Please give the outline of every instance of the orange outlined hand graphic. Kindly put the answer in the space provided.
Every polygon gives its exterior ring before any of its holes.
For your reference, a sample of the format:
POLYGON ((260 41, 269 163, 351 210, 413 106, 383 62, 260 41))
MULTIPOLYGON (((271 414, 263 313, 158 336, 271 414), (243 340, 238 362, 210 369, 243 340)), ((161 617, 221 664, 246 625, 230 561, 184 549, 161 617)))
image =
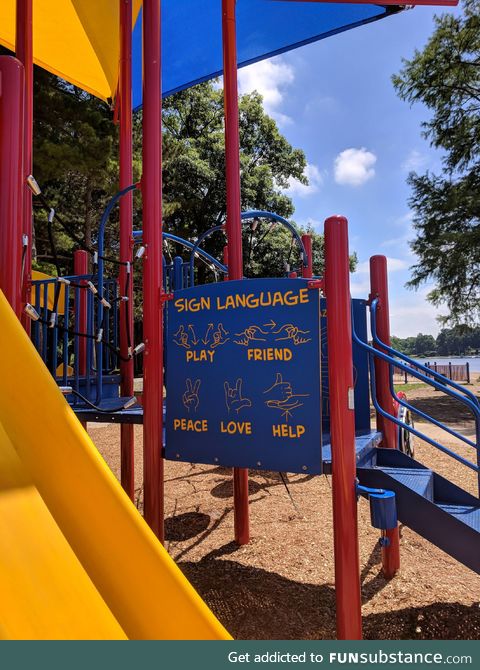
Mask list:
POLYGON ((282 341, 289 340, 293 341, 294 345, 296 346, 310 342, 312 338, 304 337, 310 333, 309 331, 302 330, 292 324, 286 324, 280 328, 272 333, 279 336, 274 339, 277 341, 282 341))
POLYGON ((259 326, 253 325, 248 327, 243 331, 239 333, 235 333, 235 336, 241 339, 235 339, 234 342, 241 345, 245 346, 249 346, 250 341, 260 341, 264 342, 268 340, 263 337, 259 337, 259 335, 265 335, 269 334, 265 331, 263 331, 259 326))
POLYGON ((185 330, 184 326, 180 325, 177 331, 173 336, 173 341, 179 346, 189 349, 191 348, 188 339, 188 334, 185 330))
POLYGON ((219 323, 216 330, 213 333, 213 341, 211 345, 210 343, 210 348, 217 348, 215 347, 225 344, 229 340, 228 333, 223 326, 222 323, 219 323))
POLYGON ((191 408, 196 412, 199 405, 199 398, 198 394, 201 382, 200 378, 196 380, 193 385, 191 379, 186 379, 186 390, 182 397, 183 403, 188 412, 191 408))
POLYGON ((277 373, 275 383, 268 389, 263 392, 271 397, 265 402, 269 408, 279 409, 287 422, 291 416, 293 410, 299 408, 304 404, 302 398, 308 397, 310 394, 294 394, 291 384, 292 383, 284 381, 281 373, 277 373))
POLYGON ((226 380, 224 383, 226 405, 228 410, 234 410, 238 413, 243 408, 252 406, 251 400, 242 396, 242 379, 238 377, 235 387, 232 388, 226 380))

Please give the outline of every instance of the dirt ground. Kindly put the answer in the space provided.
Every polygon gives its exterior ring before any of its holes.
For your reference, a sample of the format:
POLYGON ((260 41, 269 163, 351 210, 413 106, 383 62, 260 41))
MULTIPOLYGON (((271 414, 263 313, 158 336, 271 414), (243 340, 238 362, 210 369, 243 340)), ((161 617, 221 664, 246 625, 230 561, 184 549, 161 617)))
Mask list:
MULTIPOLYGON (((181 569, 229 631, 236 639, 330 639, 335 637, 335 605, 332 533, 331 480, 325 476, 285 475, 285 482, 278 473, 257 471, 250 475, 250 507, 251 543, 239 548, 233 541, 233 504, 231 471, 220 467, 185 464, 166 461, 165 471, 166 547, 181 569)), ((389 582, 382 577, 377 531, 370 526, 368 502, 361 500, 359 504, 359 529, 364 635, 368 639, 478 639, 480 635, 480 577, 405 527, 401 528, 401 572, 389 582)), ((474 428, 470 416, 456 402, 433 390, 424 387, 407 391, 411 403, 465 435, 474 438, 474 428)), ((426 443, 415 439, 416 458, 476 495, 476 474, 426 443)), ((120 476, 119 426, 90 423, 90 435, 116 475, 120 476)), ((472 460, 472 450, 417 417, 416 424, 419 429, 472 460)), ((142 430, 136 426, 136 500, 138 509, 142 510, 142 430)), ((480 386, 469 387, 479 394, 480 386)))

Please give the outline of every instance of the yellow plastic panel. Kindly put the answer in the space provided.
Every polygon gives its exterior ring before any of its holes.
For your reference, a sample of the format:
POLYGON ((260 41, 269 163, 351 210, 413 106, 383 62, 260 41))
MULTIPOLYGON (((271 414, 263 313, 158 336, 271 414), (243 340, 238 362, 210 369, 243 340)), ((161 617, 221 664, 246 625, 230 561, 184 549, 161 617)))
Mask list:
POLYGON ((126 639, 124 633, 87 575, 53 519, 0 425, 0 639, 126 639))
MULTIPOLYGON (((36 296, 36 288, 32 285, 30 303, 38 310, 44 307, 44 293, 43 286, 40 291, 39 302, 37 305, 36 296)), ((60 284, 57 290, 59 291, 57 309, 57 314, 63 315, 64 311, 65 297, 65 284, 60 284)), ((53 310, 55 298, 55 292, 57 285, 53 283, 48 285, 47 294, 47 306, 49 310, 53 310)), ((39 271, 33 270, 32 273, 32 281, 53 279, 51 276, 39 271)))
MULTIPOLYGON (((33 0, 33 42, 34 62, 40 66, 93 94, 105 100, 114 97, 117 87, 119 59, 119 3, 115 0, 33 0)), ((0 0, 0 43, 15 52, 15 12, 16 0, 0 0)), ((135 22, 141 4, 141 0, 133 0, 133 17, 135 22)))
MULTIPOLYGON (((0 292, 0 414, 0 421, 24 468, 29 472, 38 491, 59 528, 106 604, 130 639, 231 639, 228 634, 185 578, 146 524, 103 460, 60 392, 4 297, 0 292)), ((46 576, 44 587, 48 594, 49 580, 46 576)), ((63 569, 60 561, 57 569, 63 569)))

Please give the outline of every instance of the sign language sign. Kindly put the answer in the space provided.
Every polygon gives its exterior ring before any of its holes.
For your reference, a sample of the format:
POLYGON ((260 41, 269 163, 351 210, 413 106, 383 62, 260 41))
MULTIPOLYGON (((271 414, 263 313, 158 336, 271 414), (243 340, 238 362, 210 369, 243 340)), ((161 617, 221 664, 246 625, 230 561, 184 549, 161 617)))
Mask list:
POLYGON ((309 289, 307 280, 300 279, 259 279, 218 283, 177 291, 167 307, 167 381, 166 458, 184 461, 315 474, 321 473, 322 418, 320 354, 320 301, 318 289, 309 289))

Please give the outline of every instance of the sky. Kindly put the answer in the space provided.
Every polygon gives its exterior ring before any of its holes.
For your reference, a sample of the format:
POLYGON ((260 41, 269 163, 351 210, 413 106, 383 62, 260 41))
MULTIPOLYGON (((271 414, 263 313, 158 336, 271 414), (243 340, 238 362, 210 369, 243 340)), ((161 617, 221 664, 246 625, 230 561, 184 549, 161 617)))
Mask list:
POLYGON ((435 317, 446 311, 433 307, 425 298, 434 285, 424 286, 416 292, 404 288, 411 275, 409 269, 416 261, 407 242, 414 237, 408 203, 410 189, 405 180, 410 170, 440 172, 442 156, 422 137, 421 123, 432 115, 423 105, 410 106, 397 97, 390 77, 401 70, 402 58, 412 58, 415 49, 422 49, 434 29, 433 15, 446 12, 460 13, 459 9, 417 7, 402 13, 239 70, 239 88, 241 93, 257 90, 263 95, 266 110, 276 121, 281 131, 293 146, 302 148, 306 155, 309 186, 292 181, 288 191, 295 204, 294 220, 301 225, 311 224, 317 231, 322 232, 324 219, 333 214, 344 214, 349 220, 350 250, 357 252, 359 263, 351 282, 352 297, 367 297, 369 292, 368 262, 371 255, 382 254, 388 257, 391 324, 391 333, 399 337, 413 336, 420 332, 436 335, 440 329, 435 317))

